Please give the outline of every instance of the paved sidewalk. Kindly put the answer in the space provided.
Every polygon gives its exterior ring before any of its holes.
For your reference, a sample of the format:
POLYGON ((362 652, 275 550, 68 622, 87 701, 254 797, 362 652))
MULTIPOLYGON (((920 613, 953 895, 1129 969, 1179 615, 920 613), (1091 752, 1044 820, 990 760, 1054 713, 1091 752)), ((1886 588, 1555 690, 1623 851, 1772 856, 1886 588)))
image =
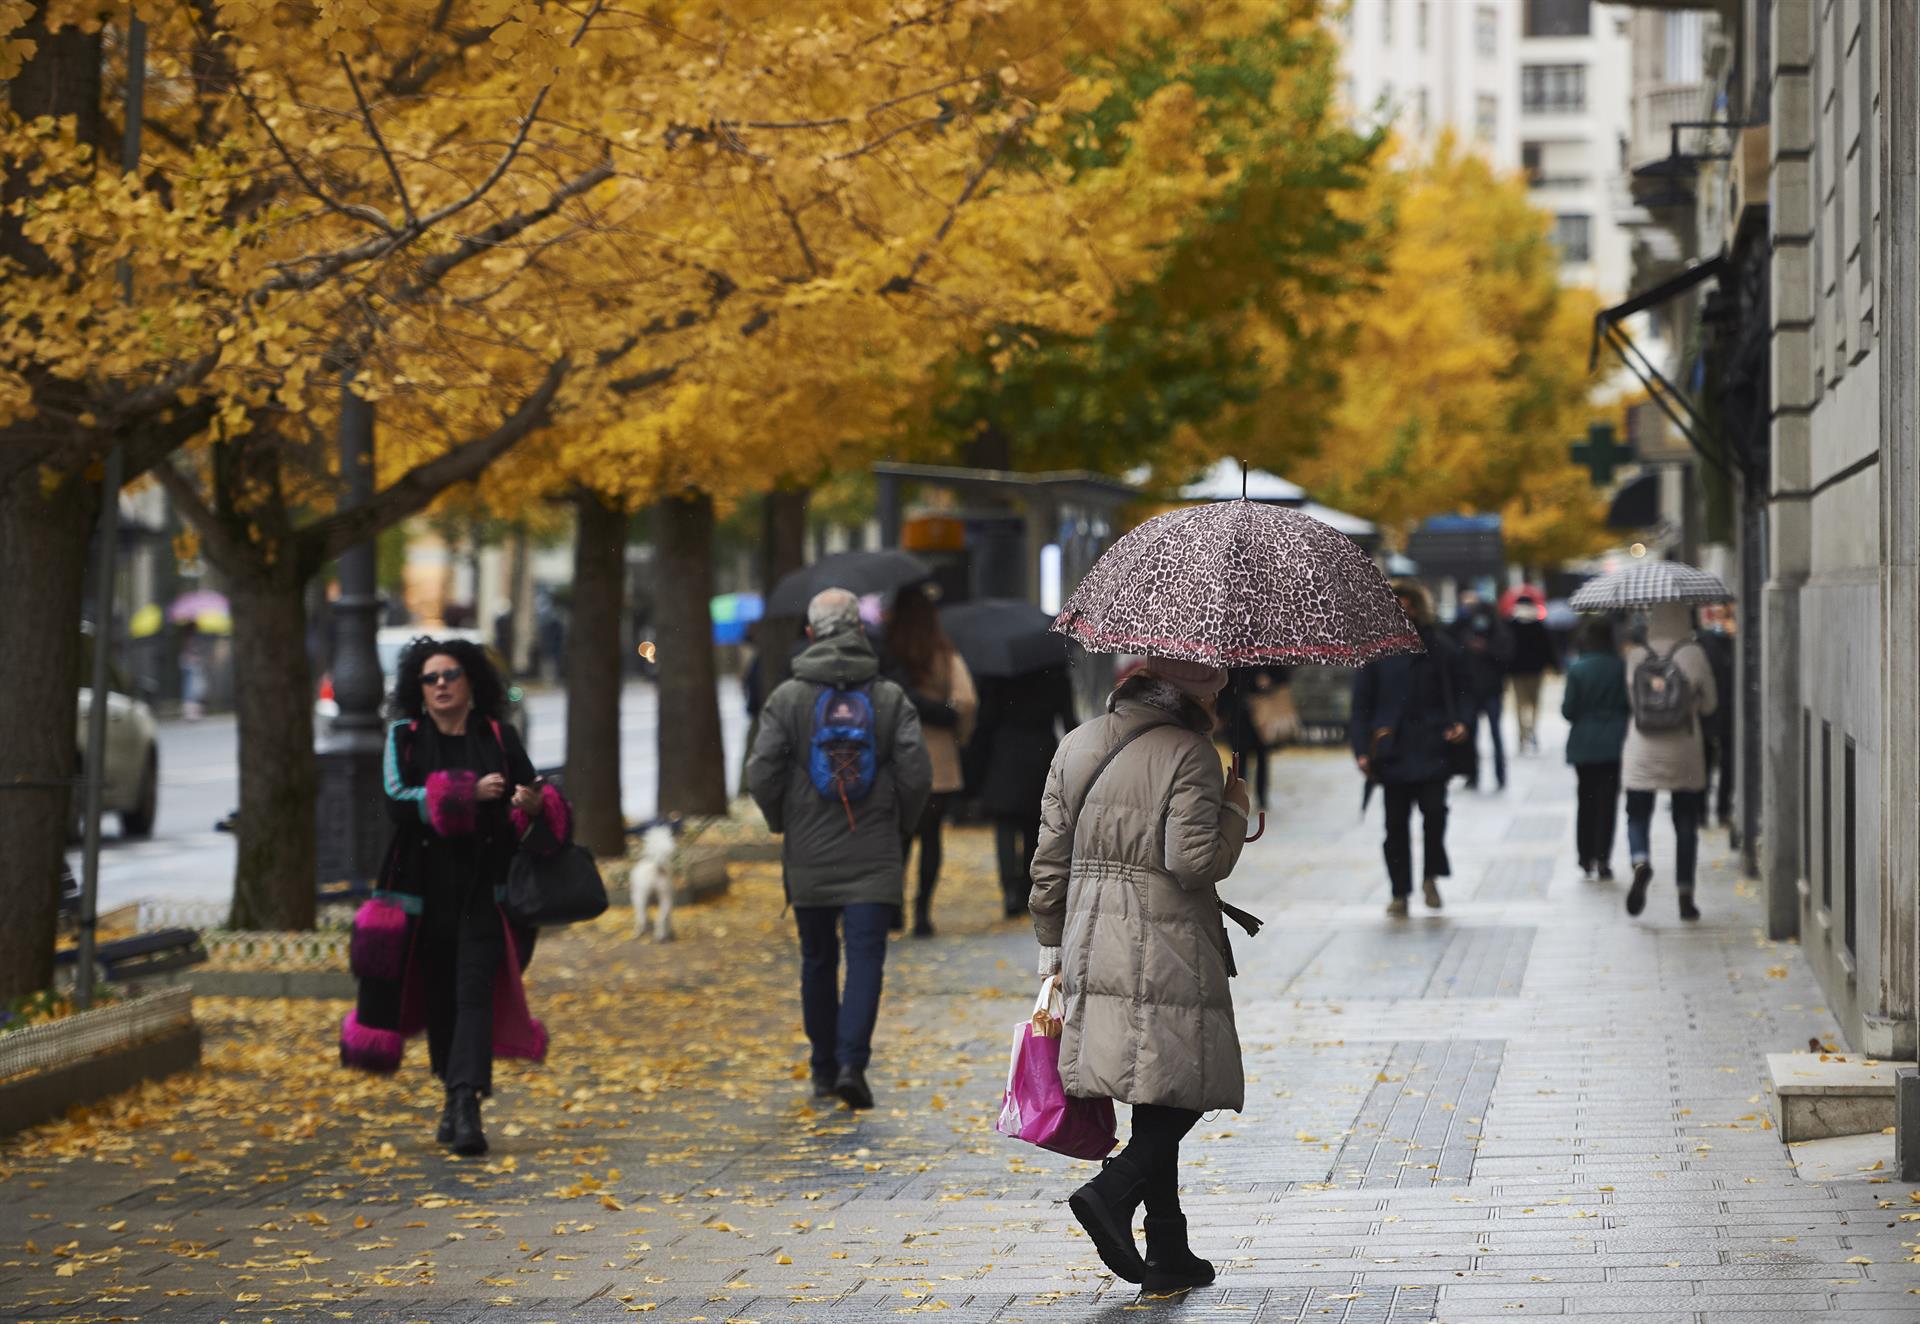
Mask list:
POLYGON ((934 942, 896 942, 874 1076, 881 1107, 859 1118, 807 1100, 790 934, 773 869, 754 869, 721 905, 682 913, 683 941, 665 948, 628 939, 619 915, 541 947, 531 990, 556 1039, 546 1068, 503 1070, 486 1161, 449 1161, 430 1143, 434 1101, 417 1049, 398 1082, 349 1077, 327 1060, 336 1004, 207 1002, 209 1070, 98 1115, 0 1144, 0 1317, 36 1320, 550 1320, 649 1314, 660 1321, 874 1321, 927 1313, 958 1321, 1474 1321, 1579 1314, 1643 1322, 1919 1319, 1918 1192, 1870 1174, 1826 1186, 1800 1182, 1768 1121, 1764 1055, 1836 1033, 1795 947, 1766 942, 1755 889, 1738 882, 1719 833, 1706 851, 1699 924, 1679 921, 1665 858, 1645 917, 1623 915, 1624 886, 1585 883, 1571 864, 1572 774, 1550 752, 1517 761, 1508 793, 1458 793, 1446 909, 1387 920, 1376 808, 1362 825, 1352 767, 1337 753, 1299 752, 1280 761, 1272 825, 1224 892, 1270 922, 1259 939, 1236 938, 1238 1007, 1250 1074, 1247 1112, 1212 1116, 1195 1131, 1184 1185, 1197 1248, 1220 1264, 1219 1284, 1178 1299, 1146 1301, 1105 1274, 1061 1202, 1090 1169, 992 1134, 1010 1032, 1033 994, 1031 930, 996 919, 984 836, 960 834, 934 942))

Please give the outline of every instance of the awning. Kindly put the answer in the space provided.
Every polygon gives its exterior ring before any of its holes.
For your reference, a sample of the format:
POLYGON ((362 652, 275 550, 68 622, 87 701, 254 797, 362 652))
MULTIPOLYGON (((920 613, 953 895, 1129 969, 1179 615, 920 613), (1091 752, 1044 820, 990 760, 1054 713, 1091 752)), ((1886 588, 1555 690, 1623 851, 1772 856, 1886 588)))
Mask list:
POLYGON ((1660 524, 1660 482, 1658 473, 1645 473, 1623 484, 1611 499, 1605 525, 1610 529, 1629 530, 1650 528, 1660 524))
MULTIPOLYGON (((1652 401, 1664 413, 1701 458, 1723 473, 1729 472, 1728 449, 1682 389, 1667 379, 1635 344, 1622 325, 1627 318, 1676 298, 1709 279, 1719 277, 1725 269, 1725 257, 1718 256, 1691 267, 1648 290, 1596 314, 1590 352, 1590 372, 1597 367, 1602 343, 1612 348, 1649 394, 1652 401)), ((1732 452, 1743 465, 1745 456, 1732 452)))

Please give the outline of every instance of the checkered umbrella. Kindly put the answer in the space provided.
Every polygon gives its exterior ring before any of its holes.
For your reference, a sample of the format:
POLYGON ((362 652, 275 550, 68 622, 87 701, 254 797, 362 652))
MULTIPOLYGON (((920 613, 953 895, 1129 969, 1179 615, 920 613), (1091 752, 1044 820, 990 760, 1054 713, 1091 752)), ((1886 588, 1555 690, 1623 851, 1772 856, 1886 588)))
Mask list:
POLYGON ((1324 522, 1295 510, 1241 499, 1215 502, 1162 514, 1130 531, 1101 557, 1063 607, 1053 627, 1097 653, 1133 653, 1190 660, 1225 667, 1294 662, 1356 667, 1387 654, 1423 652, 1423 644, 1378 568, 1356 543, 1324 522))
POLYGON ((1601 613, 1667 604, 1703 605, 1732 601, 1734 596, 1719 577, 1683 563, 1663 560, 1641 560, 1619 571, 1593 579, 1571 597, 1570 606, 1578 612, 1601 613))

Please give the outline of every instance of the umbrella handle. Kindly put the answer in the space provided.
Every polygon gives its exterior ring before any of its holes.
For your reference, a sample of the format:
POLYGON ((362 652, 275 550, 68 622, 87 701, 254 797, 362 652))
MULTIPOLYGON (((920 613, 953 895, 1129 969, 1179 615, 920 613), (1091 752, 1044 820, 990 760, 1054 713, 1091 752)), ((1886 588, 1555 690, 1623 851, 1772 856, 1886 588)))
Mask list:
MULTIPOLYGON (((1258 812, 1257 825, 1253 833, 1244 839, 1248 844, 1257 841, 1264 835, 1267 813, 1263 810, 1258 812)), ((1240 755, 1236 753, 1232 758, 1231 765, 1233 776, 1238 780, 1242 774, 1242 760, 1240 755)))

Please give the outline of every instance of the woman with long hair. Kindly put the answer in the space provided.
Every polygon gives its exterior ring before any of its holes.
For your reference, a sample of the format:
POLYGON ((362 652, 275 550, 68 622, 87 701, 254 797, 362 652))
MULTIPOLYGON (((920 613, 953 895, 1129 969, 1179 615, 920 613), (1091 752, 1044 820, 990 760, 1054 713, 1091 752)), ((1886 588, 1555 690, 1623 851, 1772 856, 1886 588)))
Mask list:
POLYGON ((932 936, 931 907, 943 859, 942 828, 948 797, 965 788, 961 752, 971 735, 978 707, 977 693, 970 671, 942 627, 930 596, 916 587, 901 591, 888 627, 887 640, 892 666, 891 678, 901 685, 919 713, 933 773, 931 798, 917 823, 910 825, 902 860, 916 838, 919 844, 918 888, 915 897, 912 933, 918 937, 932 936))
POLYGON ((376 893, 356 917, 350 956, 359 987, 356 1007, 341 1027, 341 1059, 347 1065, 382 1073, 397 1071, 407 1036, 426 1031, 431 1069, 447 1091, 436 1139, 464 1156, 487 1152, 479 1101, 491 1093, 494 1057, 544 1058, 546 1031, 528 1012, 521 979, 536 933, 512 924, 499 903, 512 857, 520 848, 553 854, 569 839, 570 811, 556 788, 540 783, 515 730, 504 722, 505 686, 481 647, 467 641, 421 637, 408 644, 397 668, 382 770, 386 803, 395 828, 376 893))
POLYGON ((1130 1143, 1070 1197, 1069 1206, 1114 1274, 1159 1293, 1213 1282, 1213 1266, 1190 1251, 1176 1173, 1181 1142, 1206 1110, 1244 1106, 1244 1075, 1228 980, 1233 968, 1216 886, 1232 872, 1245 841, 1250 796, 1243 781, 1225 776, 1212 736, 1226 672, 1204 664, 1155 658, 1115 687, 1105 715, 1079 726, 1061 742, 1048 775, 1030 905, 1041 951, 1040 974, 1060 973, 1066 1008, 1058 1065, 1067 1095, 1112 1099, 1132 1105, 1130 1143), (1145 1259, 1134 1240, 1133 1217, 1144 1204, 1145 1259))

